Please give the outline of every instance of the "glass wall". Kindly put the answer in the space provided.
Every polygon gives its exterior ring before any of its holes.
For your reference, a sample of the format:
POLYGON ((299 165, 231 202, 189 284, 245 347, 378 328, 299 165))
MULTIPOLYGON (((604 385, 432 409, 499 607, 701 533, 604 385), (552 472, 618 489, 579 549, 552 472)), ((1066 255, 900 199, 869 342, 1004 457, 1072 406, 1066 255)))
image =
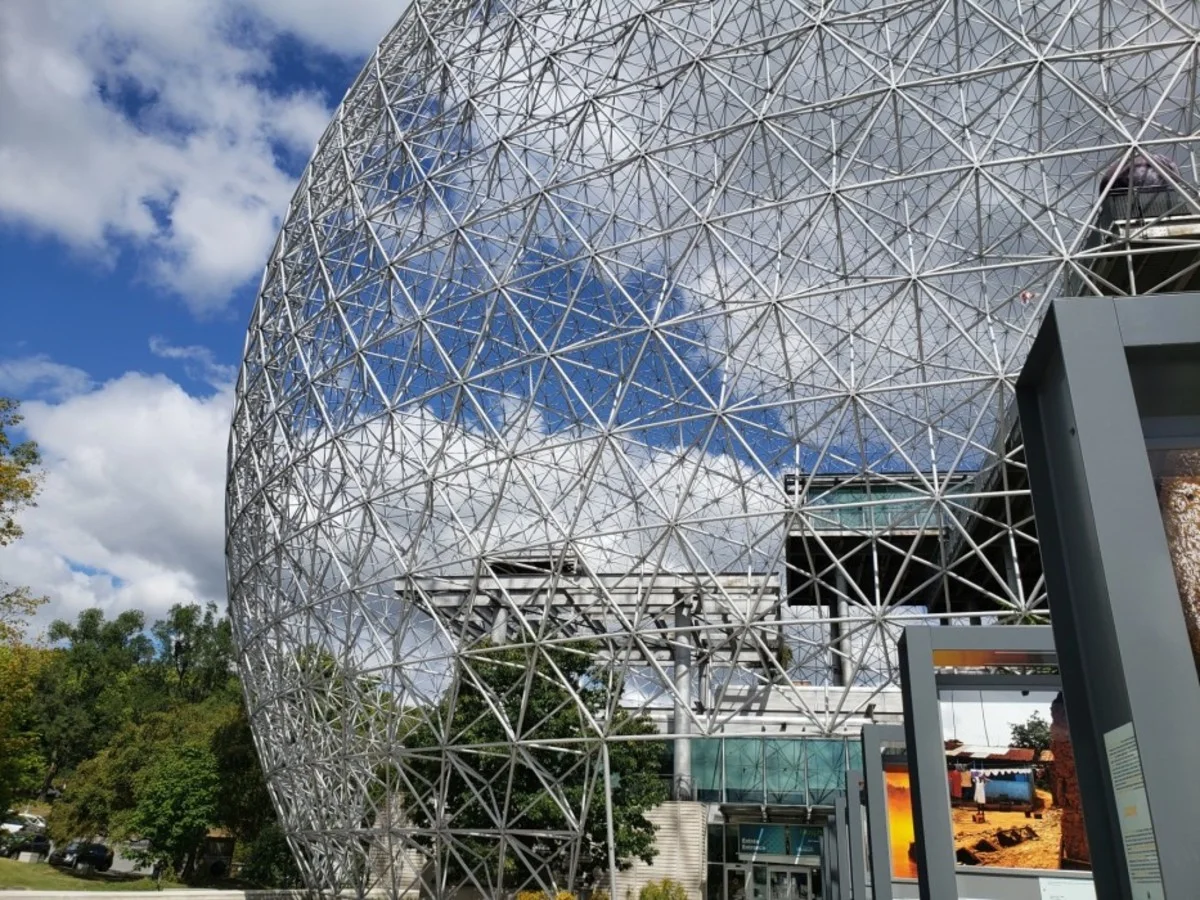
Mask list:
POLYGON ((724 738, 698 738, 692 740, 693 777, 699 801, 707 802, 760 805, 832 806, 834 794, 845 789, 846 773, 851 767, 861 771, 861 748, 857 738, 764 738, 739 736, 724 738))

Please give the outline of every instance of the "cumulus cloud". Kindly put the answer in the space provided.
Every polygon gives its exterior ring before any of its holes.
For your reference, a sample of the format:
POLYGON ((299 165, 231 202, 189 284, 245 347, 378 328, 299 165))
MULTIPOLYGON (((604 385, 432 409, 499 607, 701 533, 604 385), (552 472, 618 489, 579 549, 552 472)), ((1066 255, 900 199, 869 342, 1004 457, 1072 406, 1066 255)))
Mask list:
POLYGON ((271 87, 270 41, 286 33, 320 49, 353 56, 366 55, 404 5, 376 0, 340 5, 253 0, 249 3, 185 1, 164 4, 146 0, 99 0, 83 5, 52 0, 45 3, 0 5, 0 219, 59 238, 72 247, 107 262, 126 244, 140 251, 147 275, 203 313, 224 306, 231 289, 259 272, 296 178, 286 161, 305 158, 330 115, 326 99, 304 90, 275 91, 271 87))
POLYGON ((161 358, 182 361, 189 377, 205 382, 216 389, 231 385, 236 374, 235 366, 219 363, 210 348, 196 345, 186 346, 174 345, 161 336, 152 336, 148 345, 152 353, 161 358))
POLYGON ((62 399, 88 389, 92 383, 91 377, 81 369, 54 361, 44 354, 0 361, 0 395, 26 397, 36 397, 52 400, 62 399))
POLYGON ((37 400, 23 404, 25 430, 42 448, 46 480, 37 506, 24 514, 25 537, 4 550, 4 577, 51 598, 40 616, 42 626, 51 618, 73 618, 83 609, 94 605, 116 613, 130 608, 144 610, 151 622, 175 603, 223 602, 222 528, 223 476, 231 394, 229 387, 198 398, 164 376, 130 373, 99 386, 87 387, 56 400, 37 400))

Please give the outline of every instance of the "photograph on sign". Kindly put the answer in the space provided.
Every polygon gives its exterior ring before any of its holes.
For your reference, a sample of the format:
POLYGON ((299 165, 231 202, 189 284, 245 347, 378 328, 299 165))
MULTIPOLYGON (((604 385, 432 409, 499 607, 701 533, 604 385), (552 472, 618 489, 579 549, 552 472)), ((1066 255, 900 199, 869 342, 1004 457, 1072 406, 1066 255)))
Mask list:
POLYGON ((1149 454, 1153 476, 1175 577, 1194 658, 1200 672, 1200 549, 1200 450, 1192 445, 1172 448, 1153 448, 1149 454))
POLYGON ((955 691, 942 695, 941 714, 956 858, 961 866, 1087 871, 1091 868, 1074 759, 1061 695, 1051 693, 955 691))

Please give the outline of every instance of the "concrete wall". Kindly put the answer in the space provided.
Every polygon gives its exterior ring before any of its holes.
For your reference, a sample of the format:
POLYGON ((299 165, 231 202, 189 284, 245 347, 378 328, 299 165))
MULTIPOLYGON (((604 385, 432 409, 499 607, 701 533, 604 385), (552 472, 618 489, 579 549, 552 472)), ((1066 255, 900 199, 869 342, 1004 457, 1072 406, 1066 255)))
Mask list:
MULTIPOLYGON (((1064 883, 1065 890, 1060 894, 1070 900, 1095 900, 1095 890, 1090 873, 1011 869, 965 869, 960 867, 956 874, 959 900, 1041 900, 1041 882, 1064 883)), ((893 881, 893 897, 897 900, 914 900, 920 896, 916 879, 893 881)))
POLYGON ((646 816, 656 827, 656 842, 658 854, 649 866, 639 860, 627 871, 618 873, 615 889, 610 891, 611 900, 637 900, 641 889, 649 882, 669 878, 682 884, 688 893, 689 900, 703 900, 707 866, 706 806, 698 802, 669 801, 648 812, 646 816))

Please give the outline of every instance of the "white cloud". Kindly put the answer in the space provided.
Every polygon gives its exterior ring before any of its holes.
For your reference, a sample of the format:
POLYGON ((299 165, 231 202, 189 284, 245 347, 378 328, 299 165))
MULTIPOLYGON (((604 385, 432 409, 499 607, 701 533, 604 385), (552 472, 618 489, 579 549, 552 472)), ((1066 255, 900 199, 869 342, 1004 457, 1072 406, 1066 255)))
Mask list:
POLYGON ((91 377, 81 369, 55 362, 43 354, 15 359, 0 360, 0 396, 39 397, 50 400, 62 399, 88 389, 92 383, 91 377))
POLYGON ((40 625, 55 617, 73 619, 84 607, 99 606, 115 614, 126 609, 142 609, 151 622, 175 603, 225 602, 222 551, 224 464, 232 395, 230 387, 203 397, 192 396, 165 376, 130 373, 55 403, 40 401, 24 403, 25 428, 43 451, 46 480, 37 507, 24 514, 25 537, 4 550, 4 577, 51 598, 39 617, 40 625))
POLYGON ((236 370, 234 366, 218 363, 211 349, 203 346, 176 346, 159 336, 151 336, 149 346, 152 353, 160 358, 183 361, 187 374, 194 379, 208 383, 212 387, 220 389, 232 384, 236 375, 236 370))
POLYGON ((225 305, 230 289, 260 272, 296 179, 281 166, 280 157, 305 158, 331 113, 320 96, 294 90, 280 96, 262 85, 270 76, 268 44, 273 35, 288 32, 319 47, 342 54, 366 55, 405 6, 379 0, 346 4, 180 0, 96 0, 87 4, 50 2, 0 4, 0 220, 61 238, 70 246, 107 262, 126 241, 144 254, 143 263, 153 280, 183 296, 195 311, 209 311, 225 305))

